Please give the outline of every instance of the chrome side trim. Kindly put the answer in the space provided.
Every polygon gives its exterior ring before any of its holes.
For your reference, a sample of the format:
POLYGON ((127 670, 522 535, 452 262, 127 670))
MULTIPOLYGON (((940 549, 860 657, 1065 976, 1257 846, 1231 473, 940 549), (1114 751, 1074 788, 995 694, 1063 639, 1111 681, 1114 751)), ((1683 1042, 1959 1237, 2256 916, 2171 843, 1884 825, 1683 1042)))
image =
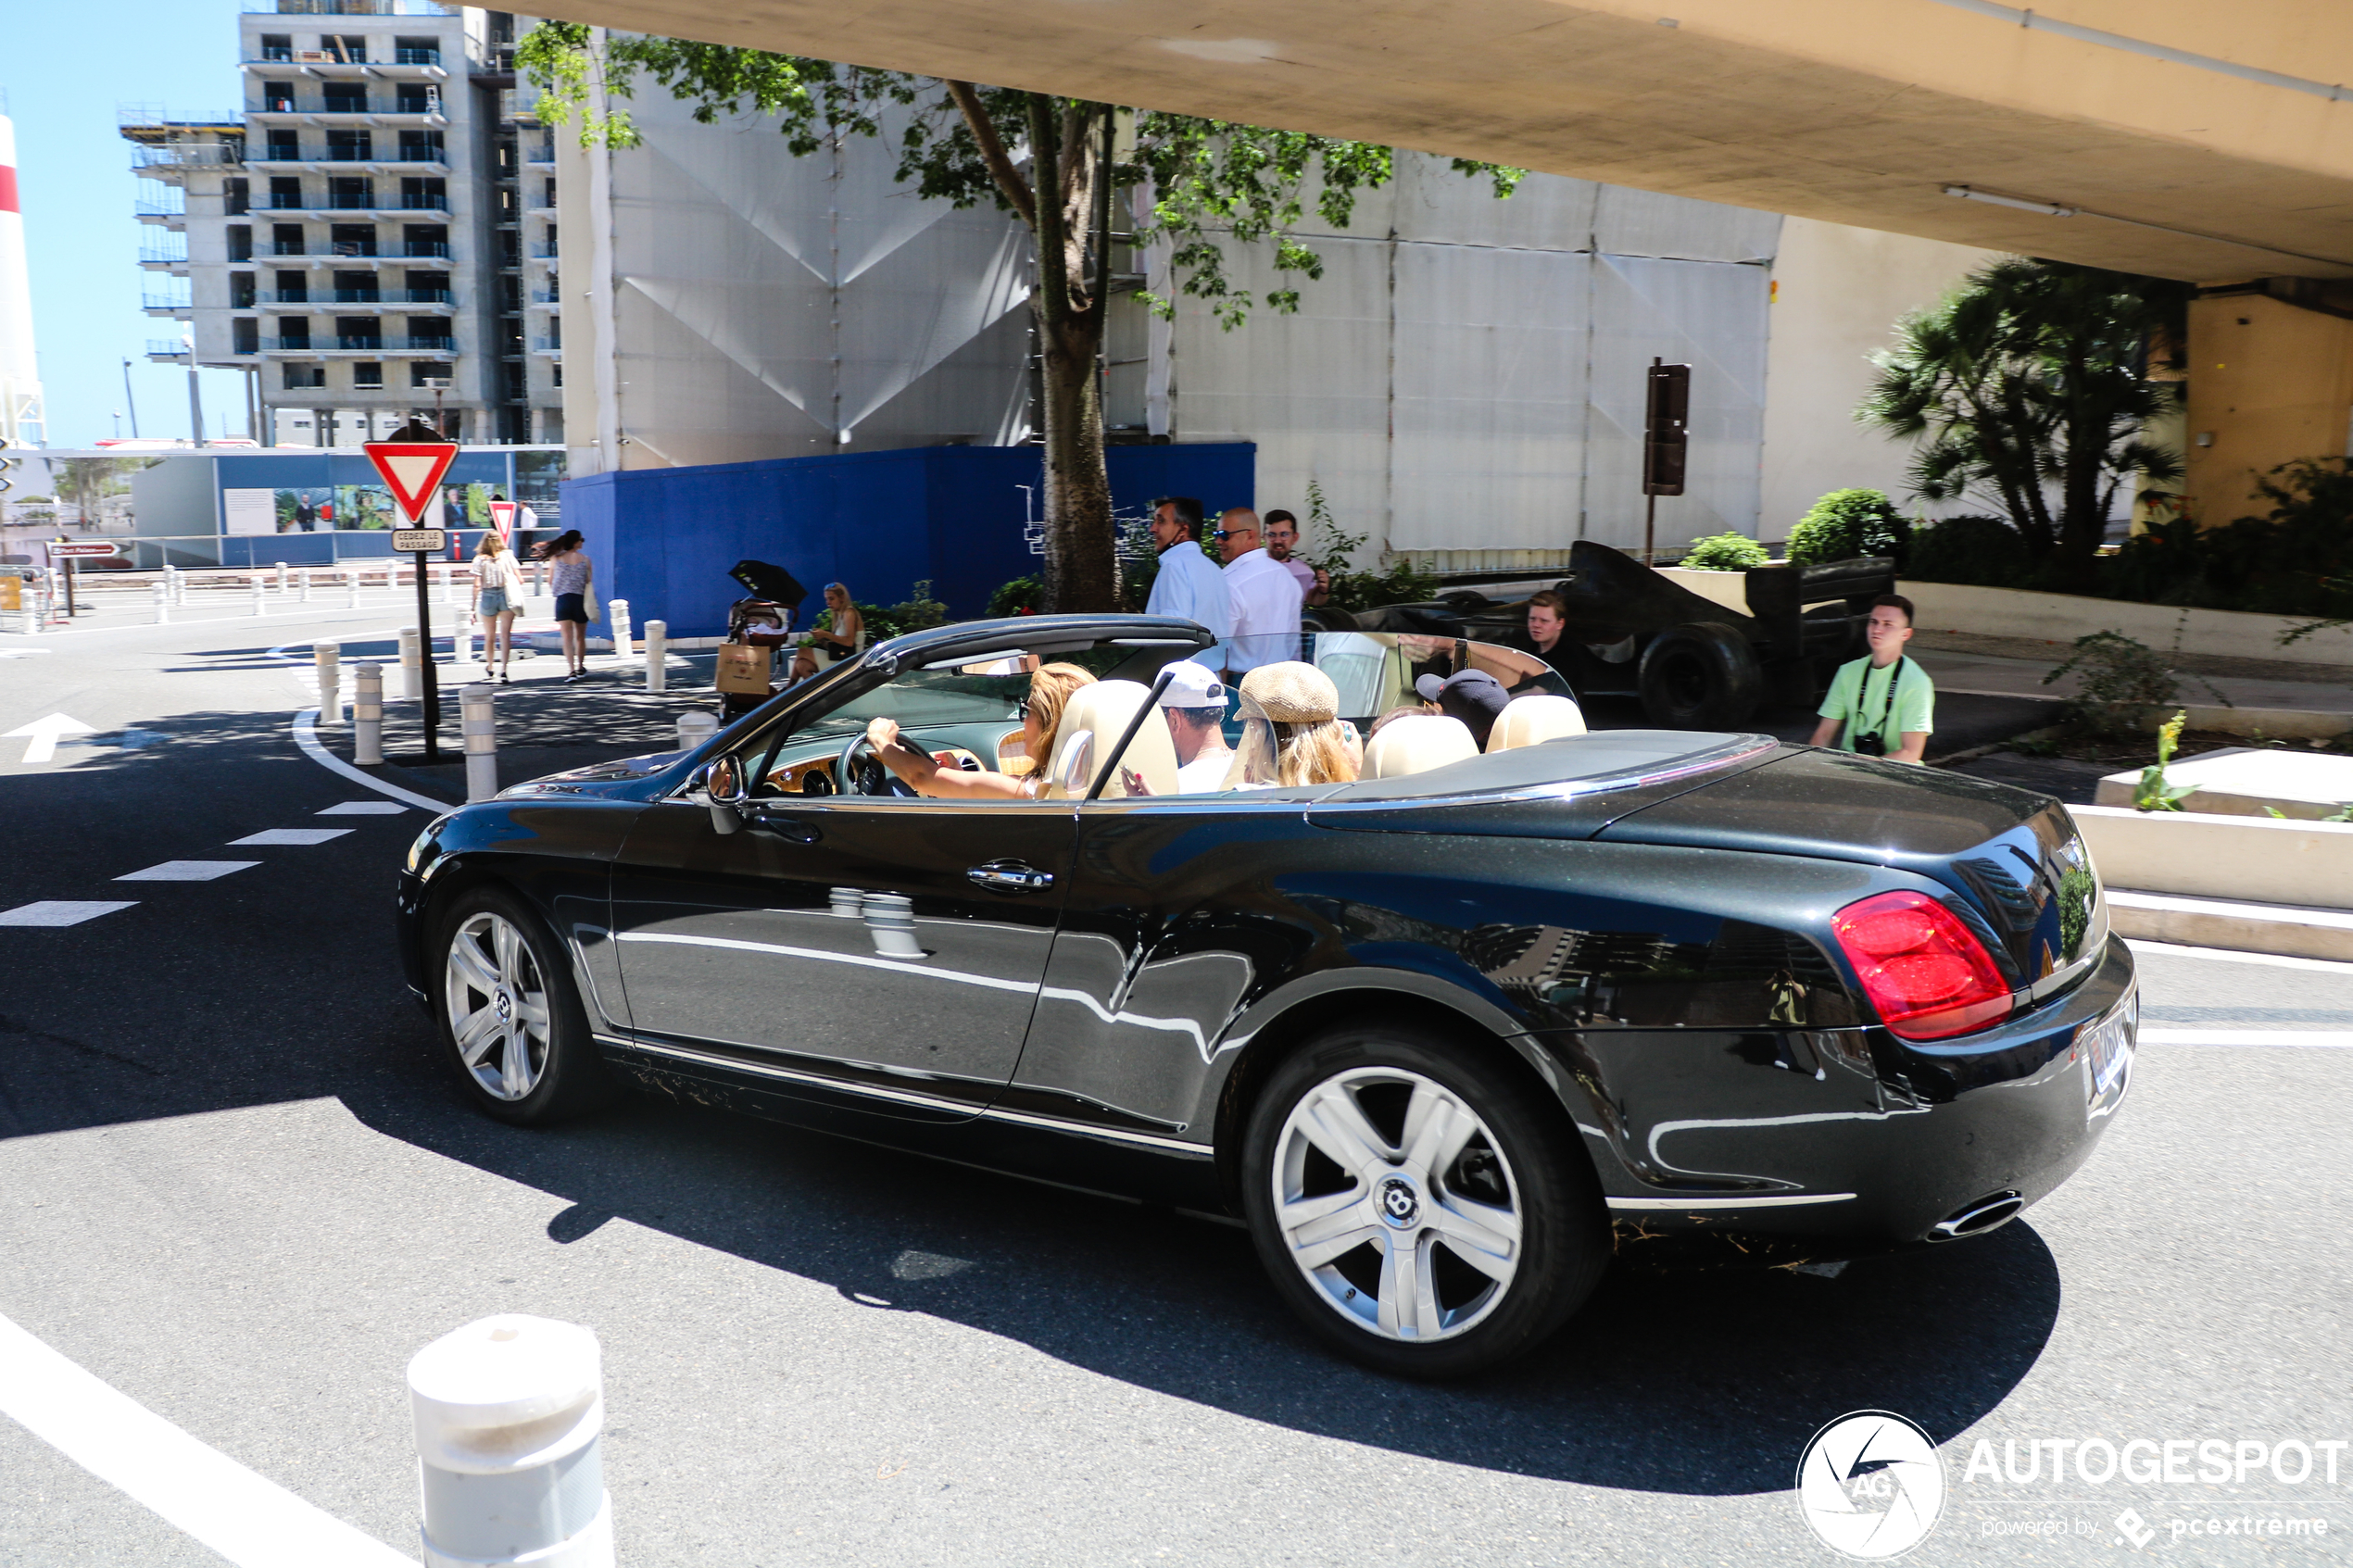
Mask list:
POLYGON ((1786 1194, 1757 1196, 1680 1198, 1608 1198, 1607 1208, 1618 1212, 1668 1212, 1755 1210, 1819 1204, 1851 1200, 1857 1195, 1851 1193, 1826 1194, 1786 1194))
POLYGON ((1159 1149, 1192 1154, 1209 1152, 1210 1145, 1078 1121, 976 1105, 972 1101, 869 1084, 857 1083, 766 1062, 755 1061, 676 1045, 598 1034, 593 1036, 599 1045, 666 1057, 696 1064, 739 1072, 756 1076, 821 1087, 847 1095, 937 1110, 966 1113, 980 1119, 1159 1149))

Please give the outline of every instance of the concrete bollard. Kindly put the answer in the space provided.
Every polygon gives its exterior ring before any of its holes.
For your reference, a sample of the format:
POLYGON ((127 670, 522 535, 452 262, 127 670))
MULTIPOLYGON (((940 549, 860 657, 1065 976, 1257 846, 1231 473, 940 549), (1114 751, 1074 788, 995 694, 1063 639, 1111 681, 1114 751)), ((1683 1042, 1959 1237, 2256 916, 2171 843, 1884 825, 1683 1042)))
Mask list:
POLYGON ((346 608, 357 608, 360 607, 360 585, 359 569, 346 567, 342 572, 347 592, 346 608))
POLYGON ((676 729, 682 751, 696 750, 713 735, 719 727, 717 718, 707 710, 691 709, 679 715, 676 721, 676 729))
POLYGON ((398 633, 399 657, 402 669, 402 700, 421 703, 422 696, 422 656, 421 633, 417 627, 401 628, 398 633))
POLYGON ((483 1568, 528 1562, 535 1568, 610 1568, 615 1560, 611 1503, 602 1477, 600 1441, 603 1415, 599 1347, 588 1328, 523 1314, 500 1314, 459 1329, 421 1350, 407 1369, 420 1463, 423 1559, 427 1568, 483 1568))
POLYGON ((169 591, 167 596, 173 604, 185 607, 186 601, 185 573, 176 567, 167 564, 164 569, 165 582, 169 591))
POLYGON ((383 763, 382 740, 383 716, 383 666, 379 661, 362 661, 356 670, 353 709, 354 762, 365 765, 375 765, 383 763))
POLYGON ((276 577, 276 591, 282 596, 289 591, 289 564, 282 560, 274 563, 276 577))
POLYGON ((484 684, 465 688, 460 698, 467 797, 469 802, 486 800, 497 795, 498 788, 494 688, 484 684))
MULTIPOLYGON (((453 654, 452 658, 453 678, 459 679, 471 678, 470 672, 474 666, 474 642, 477 619, 471 614, 462 612, 454 618, 452 630, 453 654)), ((485 645, 484 659, 486 663, 488 650, 485 645)))
POLYGON ((659 693, 666 690, 667 623, 661 620, 649 620, 645 626, 646 691, 659 693))
POLYGON ((256 573, 251 577, 252 600, 252 613, 257 617, 266 617, 269 613, 266 579, 260 573, 256 573))
POLYGON ((314 665, 319 691, 319 723, 336 724, 343 721, 340 687, 340 645, 331 641, 320 641, 313 644, 314 665))
POLYGON ((161 581, 153 584, 152 595, 155 621, 156 624, 168 624, 170 621, 170 602, 168 585, 161 581))
POLYGON ((608 601, 607 608, 608 623, 610 630, 615 661, 621 663, 629 662, 635 654, 629 603, 626 599, 614 598, 608 601))
POLYGON ((298 597, 300 602, 307 603, 311 602, 314 572, 306 568, 299 573, 299 582, 298 597))

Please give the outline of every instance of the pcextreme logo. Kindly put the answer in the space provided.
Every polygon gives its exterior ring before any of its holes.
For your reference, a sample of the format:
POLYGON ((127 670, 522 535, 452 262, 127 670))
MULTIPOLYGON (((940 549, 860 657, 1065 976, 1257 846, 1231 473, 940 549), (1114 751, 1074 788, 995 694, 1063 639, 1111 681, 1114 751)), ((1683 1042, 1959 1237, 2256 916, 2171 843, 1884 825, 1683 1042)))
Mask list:
POLYGON ((1797 1472, 1798 1502, 1807 1524, 1823 1544, 1853 1559, 1873 1561, 1894 1558, 1924 1539, 1933 1530, 1944 1503, 1945 1479, 1941 1457, 1926 1432, 1906 1417, 1881 1411, 1862 1411, 1841 1416, 1820 1428, 1804 1449, 1797 1472))

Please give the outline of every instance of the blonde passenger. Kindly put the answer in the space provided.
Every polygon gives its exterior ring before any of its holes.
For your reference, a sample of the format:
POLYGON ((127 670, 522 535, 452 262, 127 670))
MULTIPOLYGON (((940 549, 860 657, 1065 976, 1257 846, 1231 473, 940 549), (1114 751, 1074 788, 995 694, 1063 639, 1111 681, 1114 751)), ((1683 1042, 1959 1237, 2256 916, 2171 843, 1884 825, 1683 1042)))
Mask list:
POLYGON ((1045 665, 1034 672, 1023 710, 1025 748, 1032 765, 1028 772, 1020 776, 991 771, 975 771, 940 763, 936 758, 903 737, 896 721, 880 716, 869 721, 866 736, 877 759, 897 777, 923 796, 951 798, 1013 799, 1035 798, 1041 795, 1069 699, 1079 688, 1093 684, 1096 677, 1079 666, 1059 662, 1045 665))
POLYGON ((1339 691, 1329 677, 1314 666, 1294 660, 1264 665, 1248 672, 1239 683, 1241 694, 1270 721, 1275 750, 1271 783, 1284 787, 1356 781, 1362 752, 1352 727, 1339 720, 1339 691))

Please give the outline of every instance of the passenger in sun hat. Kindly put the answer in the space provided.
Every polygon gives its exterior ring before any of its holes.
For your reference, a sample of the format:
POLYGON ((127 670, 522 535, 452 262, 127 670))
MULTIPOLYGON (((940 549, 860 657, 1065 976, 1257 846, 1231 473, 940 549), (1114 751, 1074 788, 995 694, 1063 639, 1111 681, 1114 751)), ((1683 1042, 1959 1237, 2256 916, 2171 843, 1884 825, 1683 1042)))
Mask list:
POLYGON ((1178 792, 1188 794, 1222 791, 1225 776, 1233 758, 1222 733, 1228 689, 1216 674, 1199 663, 1185 659, 1166 667, 1173 674, 1158 700, 1166 721, 1176 757, 1178 792))
POLYGON ((1417 678, 1415 690, 1428 702, 1434 703, 1444 715, 1458 719, 1468 727, 1478 746, 1484 750, 1493 725, 1510 700, 1510 695, 1493 676, 1481 670, 1463 670, 1443 678, 1432 672, 1417 678))
POLYGON ((1242 764, 1248 784, 1263 787, 1355 782, 1361 762, 1361 746, 1351 726, 1339 720, 1339 692, 1331 678, 1314 666, 1300 661, 1278 661, 1253 669, 1240 681, 1245 725, 1242 764))

